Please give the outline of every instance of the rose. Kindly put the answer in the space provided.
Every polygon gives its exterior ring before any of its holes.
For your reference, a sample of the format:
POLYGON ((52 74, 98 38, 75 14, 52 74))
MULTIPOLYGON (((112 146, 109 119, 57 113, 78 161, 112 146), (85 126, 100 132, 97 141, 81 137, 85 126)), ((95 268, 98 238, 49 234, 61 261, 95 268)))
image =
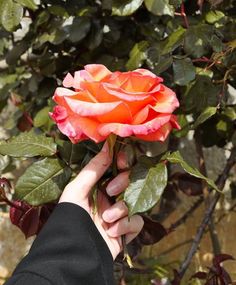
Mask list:
POLYGON ((171 113, 180 105, 174 92, 166 86, 162 84, 163 79, 145 69, 137 69, 133 71, 125 72, 111 72, 105 66, 98 64, 85 65, 84 70, 76 71, 74 77, 68 73, 63 82, 63 86, 56 89, 53 99, 57 104, 50 115, 55 122, 62 133, 69 137, 73 143, 86 139, 91 139, 96 142, 103 141, 112 133, 122 137, 134 136, 143 140, 150 141, 164 141, 173 128, 179 128, 176 118, 176 116, 171 113))

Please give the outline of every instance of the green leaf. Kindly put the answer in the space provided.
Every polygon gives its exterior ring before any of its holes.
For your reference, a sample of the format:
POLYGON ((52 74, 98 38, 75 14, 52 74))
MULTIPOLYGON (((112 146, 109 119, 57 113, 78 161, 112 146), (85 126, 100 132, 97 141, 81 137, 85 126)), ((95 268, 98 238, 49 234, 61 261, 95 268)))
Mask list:
POLYGON ((196 80, 194 84, 191 85, 184 95, 184 99, 186 111, 192 111, 201 112, 206 108, 209 106, 213 106, 213 107, 217 106, 218 102, 218 97, 221 91, 221 86, 213 84, 211 78, 207 76, 200 76, 198 75, 196 80))
POLYGON ((69 36, 70 41, 74 43, 79 41, 83 39, 88 33, 90 29, 91 24, 89 19, 86 17, 82 17, 78 18, 75 18, 71 26, 69 26, 69 32, 68 30, 69 36))
POLYGON ((50 158, 46 158, 36 162, 31 165, 18 180, 16 184, 15 191, 15 198, 25 201, 31 205, 36 206, 51 202, 56 200, 60 197, 61 193, 68 182, 71 176, 71 170, 69 167, 65 167, 58 159, 50 158))
POLYGON ((14 137, 7 141, 0 141, 0 154, 5 155, 7 155, 15 157, 32 157, 40 155, 43 156, 50 156, 56 153, 56 144, 54 143, 52 138, 45 137, 45 135, 41 134, 37 134, 33 131, 29 132, 26 132, 22 133, 18 136, 14 137))
POLYGON ((8 53, 6 55, 6 61, 8 65, 16 65, 17 61, 23 53, 27 52, 26 51, 29 47, 29 43, 23 40, 18 43, 14 45, 12 49, 8 51, 8 53))
POLYGON ((199 178, 203 180, 212 188, 219 192, 221 192, 216 185, 213 180, 210 179, 201 174, 199 170, 196 168, 191 166, 184 160, 179 151, 177 151, 170 154, 165 157, 168 161, 172 163, 176 163, 180 164, 183 169, 188 173, 193 176, 199 178))
POLYGON ((190 124, 187 119, 185 114, 181 114, 177 115, 177 120, 181 128, 180 130, 173 130, 173 134, 177 137, 179 138, 187 136, 188 133, 191 127, 190 128, 190 124))
POLYGON ((102 27, 99 22, 100 21, 94 21, 90 31, 88 39, 88 43, 87 45, 90 50, 94 50, 96 48, 102 43, 103 37, 103 31, 102 27))
POLYGON ((161 16, 164 15, 169 15, 173 17, 174 15, 174 8, 173 6, 169 4, 169 0, 144 0, 146 7, 149 11, 155 15, 161 16))
POLYGON ((129 215, 133 215, 136 213, 144 212, 148 210, 154 206, 159 200, 167 184, 167 170, 165 164, 161 163, 157 164, 155 167, 147 168, 144 164, 138 163, 131 171, 130 179, 130 183, 124 194, 124 199, 129 209, 129 215))
POLYGON ((154 70, 157 75, 159 75, 165 71, 169 68, 170 68, 173 63, 173 57, 171 56, 161 56, 157 65, 156 65, 154 70))
POLYGON ((213 24, 216 22, 217 22, 223 18, 225 17, 224 13, 220 11, 214 10, 209 11, 206 15, 205 18, 208 23, 213 24))
POLYGON ((131 51, 129 55, 130 57, 130 58, 126 64, 126 68, 129 70, 133 70, 137 68, 141 67, 142 63, 143 63, 147 56, 147 49, 149 45, 147 41, 142 41, 136 44, 135 44, 131 51))
POLYGON ((217 111, 217 107, 207 107, 199 116, 195 122, 192 128, 194 129, 198 127, 199 125, 203 123, 211 117, 216 114, 217 111))
POLYGON ((67 141, 57 140, 58 150, 59 150, 60 156, 68 165, 75 164, 79 165, 79 163, 81 163, 88 152, 88 151, 84 145, 82 143, 74 144, 69 141, 67 141))
POLYGON ((235 108, 231 107, 227 107, 223 112, 223 114, 227 116, 229 118, 231 119, 229 120, 235 121, 236 119, 236 112, 235 108))
POLYGON ((2 0, 1 6, 0 17, 0 21, 2 25, 6 30, 10 32, 14 31, 19 24, 22 18, 23 14, 23 9, 21 5, 17 3, 13 2, 13 0, 2 0))
POLYGON ((210 41, 212 37, 213 33, 213 31, 212 26, 205 24, 200 24, 198 25, 194 25, 189 27, 186 32, 185 35, 184 48, 186 53, 192 55, 192 56, 197 58, 202 56, 206 54, 210 51, 211 46, 210 45, 210 41))
POLYGON ((47 106, 45 107, 38 112, 34 118, 33 123, 35 127, 40 127, 46 125, 49 121, 50 120, 49 115, 50 107, 47 106))
POLYGON ((184 36, 186 31, 187 30, 179 26, 179 28, 167 37, 162 43, 162 47, 161 54, 164 55, 173 51, 179 46, 183 43, 184 36))
POLYGON ((210 40, 211 41, 209 41, 212 48, 215 52, 221 52, 224 48, 224 44, 220 38, 218 36, 214 35, 213 35, 210 40))
POLYGON ((144 0, 113 0, 112 7, 112 15, 121 16, 128 16, 132 14, 142 5, 143 1, 144 0))
POLYGON ((48 11, 52 14, 56 16, 63 17, 67 17, 65 18, 69 17, 69 16, 65 8, 59 5, 53 5, 49 7, 48 6, 48 11))
POLYGON ((37 6, 35 2, 33 1, 35 0, 16 0, 16 2, 17 2, 23 6, 32 10, 36 10, 37 8, 37 6))
POLYGON ((186 58, 182 59, 179 59, 175 60, 173 64, 174 78, 174 82, 179 85, 183 86, 186 85, 195 78, 195 68, 190 58, 186 58))

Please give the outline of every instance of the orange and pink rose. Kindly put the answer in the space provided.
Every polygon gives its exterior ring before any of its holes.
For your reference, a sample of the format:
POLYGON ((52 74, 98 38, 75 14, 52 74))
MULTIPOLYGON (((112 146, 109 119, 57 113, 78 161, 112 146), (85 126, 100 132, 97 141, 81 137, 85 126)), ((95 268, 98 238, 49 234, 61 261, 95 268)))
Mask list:
POLYGON ((133 71, 125 72, 111 72, 105 66, 98 64, 90 64, 85 66, 83 70, 76 71, 73 77, 69 72, 63 82, 63 87, 58 87, 55 92, 53 99, 57 104, 50 115, 55 122, 62 133, 69 137, 72 142, 76 143, 82 140, 91 139, 96 142, 104 141, 111 134, 115 134, 121 137, 125 137, 134 136, 143 140, 150 141, 164 141, 173 128, 179 128, 176 118, 172 113, 180 105, 174 92, 162 83, 163 79, 145 69, 137 69, 133 71))

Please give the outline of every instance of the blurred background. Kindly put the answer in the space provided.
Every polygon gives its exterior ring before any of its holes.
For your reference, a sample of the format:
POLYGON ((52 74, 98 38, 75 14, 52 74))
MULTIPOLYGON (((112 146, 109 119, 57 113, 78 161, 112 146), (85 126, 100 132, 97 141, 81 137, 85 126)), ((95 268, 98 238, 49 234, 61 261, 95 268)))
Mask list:
MULTIPOLYGON (((188 280, 197 271, 208 271, 207 266, 211 266, 213 257, 218 254, 229 254, 236 257, 236 199, 236 180, 234 163, 229 171, 225 175, 224 169, 236 143, 235 129, 236 107, 236 0, 194 0, 190 1, 172 0, 67 0, 42 1, 36 0, 0 0, 0 138, 1 142, 35 128, 48 136, 54 137, 57 131, 48 115, 53 106, 52 97, 54 91, 68 72, 72 73, 89 63, 102 63, 113 71, 117 70, 126 71, 142 67, 147 68, 157 75, 163 77, 165 84, 175 91, 180 101, 180 107, 176 113, 182 129, 173 133, 165 144, 153 143, 144 143, 144 147, 149 155, 156 155, 167 149, 180 151, 185 160, 213 180, 227 176, 223 194, 218 202, 211 222, 212 226, 207 229, 187 271, 183 284, 206 284, 196 279, 188 280)), ((168 280, 173 277, 173 269, 178 269, 186 256, 207 207, 205 203, 196 204, 204 195, 204 186, 199 180, 191 178, 180 168, 171 166, 169 170, 169 184, 160 202, 149 214, 166 228, 170 228, 174 230, 157 243, 142 246, 139 252, 136 247, 134 260, 137 270, 126 269, 125 279, 118 276, 119 284, 170 284, 168 280), (175 224, 187 212, 187 218, 175 224)), ((34 236, 26 240, 20 229, 11 224, 9 217, 9 207, 0 199, 0 285, 9 277, 17 263, 27 252, 34 236)), ((10 154, 0 144, 0 175, 10 181, 13 189, 18 179, 29 165, 38 158, 30 159, 10 154)), ((225 261, 224 266, 233 280, 236 280, 236 261, 225 261)), ((15 190, 10 190, 9 196, 13 195, 15 190)))

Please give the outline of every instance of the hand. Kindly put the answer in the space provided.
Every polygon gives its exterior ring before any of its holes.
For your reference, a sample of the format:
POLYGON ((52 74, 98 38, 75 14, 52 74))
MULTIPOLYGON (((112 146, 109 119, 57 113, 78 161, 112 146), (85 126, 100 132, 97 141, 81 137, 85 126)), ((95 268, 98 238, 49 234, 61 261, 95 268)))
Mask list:
MULTIPOLYGON (((73 181, 68 184, 63 192, 59 202, 70 202, 78 205, 83 208, 88 212, 108 246, 113 257, 115 259, 122 249, 121 235, 126 235, 126 243, 128 243, 138 235, 142 228, 144 223, 142 217, 138 215, 135 215, 128 219, 128 208, 123 201, 116 202, 115 204, 111 205, 106 196, 100 191, 98 191, 98 197, 97 202, 98 208, 97 213, 93 213, 93 209, 91 203, 91 191, 93 187, 111 165, 112 159, 109 154, 109 150, 106 142, 102 149, 81 171, 73 181)), ((106 191, 109 196, 119 195, 129 185, 129 172, 122 172, 115 177, 107 186, 106 191)), ((121 155, 118 159, 118 168, 123 168, 125 164, 124 159, 121 155)))

